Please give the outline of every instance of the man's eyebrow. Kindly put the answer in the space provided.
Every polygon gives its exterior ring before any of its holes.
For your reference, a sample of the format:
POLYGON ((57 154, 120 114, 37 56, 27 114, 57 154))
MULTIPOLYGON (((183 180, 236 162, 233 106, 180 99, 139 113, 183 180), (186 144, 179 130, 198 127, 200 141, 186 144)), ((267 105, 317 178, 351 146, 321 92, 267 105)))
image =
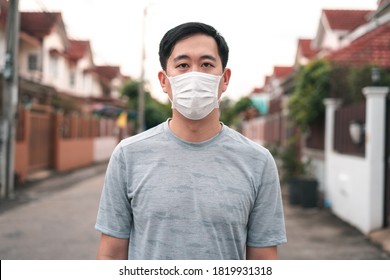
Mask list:
MULTIPOLYGON (((184 54, 180 55, 179 55, 173 59, 175 62, 183 59, 189 59, 190 57, 188 55, 184 54)), ((208 59, 214 61, 218 60, 212 55, 203 55, 202 54, 201 59, 208 59)))
POLYGON ((202 58, 200 59, 208 59, 214 61, 218 60, 213 56, 211 55, 204 55, 200 57, 202 58))
POLYGON ((179 55, 173 59, 175 62, 183 59, 189 59, 189 56, 184 54, 180 55, 179 55))

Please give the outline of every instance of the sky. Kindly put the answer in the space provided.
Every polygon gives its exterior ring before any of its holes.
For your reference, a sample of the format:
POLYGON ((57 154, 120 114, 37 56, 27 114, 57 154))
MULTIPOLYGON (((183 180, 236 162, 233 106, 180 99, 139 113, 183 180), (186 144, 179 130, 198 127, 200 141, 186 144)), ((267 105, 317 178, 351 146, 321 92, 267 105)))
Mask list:
POLYGON ((142 46, 145 45, 145 77, 153 96, 161 101, 167 101, 166 94, 162 92, 156 75, 161 68, 159 63, 158 50, 160 40, 168 30, 182 23, 192 21, 200 21, 214 26, 227 41, 230 51, 228 65, 232 72, 229 88, 224 94, 234 100, 249 94, 253 88, 263 86, 265 75, 271 75, 274 66, 293 66, 298 38, 315 38, 322 9, 377 9, 377 0, 251 0, 120 0, 19 0, 19 8, 23 11, 61 11, 69 37, 75 39, 90 40, 96 64, 119 65, 124 75, 128 75, 139 80, 142 66, 141 60, 142 46), (147 11, 146 17, 143 16, 145 7, 147 11), (145 21, 145 29, 142 28, 145 21))

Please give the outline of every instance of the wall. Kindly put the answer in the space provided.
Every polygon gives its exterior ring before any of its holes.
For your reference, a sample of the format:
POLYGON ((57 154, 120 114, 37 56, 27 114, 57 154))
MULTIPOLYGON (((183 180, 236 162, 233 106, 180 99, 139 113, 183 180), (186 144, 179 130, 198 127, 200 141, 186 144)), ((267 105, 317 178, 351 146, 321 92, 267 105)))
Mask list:
POLYGON ((67 140, 63 139, 59 141, 57 148, 56 158, 55 163, 55 169, 58 171, 66 171, 89 165, 93 163, 93 138, 86 138, 82 139, 73 139, 67 140))
POLYGON ((26 180, 28 175, 29 160, 28 143, 27 144, 24 140, 23 142, 16 142, 15 147, 15 157, 14 166, 15 172, 18 176, 19 180, 22 182, 26 180))
POLYGON ((332 152, 327 155, 327 179, 328 177, 327 186, 327 198, 330 203, 330 206, 332 210, 337 216, 366 233, 370 231, 368 224, 369 224, 369 206, 370 187, 368 181, 368 173, 367 162, 364 158, 339 154, 332 152))
MULTIPOLYGON (((309 149, 304 147, 303 152, 303 161, 310 160, 310 166, 308 171, 318 180, 318 188, 321 194, 324 194, 325 190, 325 165, 324 152, 319 150, 309 149)), ((326 203, 325 201, 321 201, 321 203, 326 203)))
POLYGON ((325 186, 326 198, 330 203, 331 210, 338 216, 358 229, 365 234, 383 227, 385 209, 384 208, 385 193, 384 178, 384 165, 385 113, 385 101, 389 88, 385 87, 367 87, 362 90, 366 98, 365 141, 366 149, 365 158, 337 153, 334 150, 334 142, 335 114, 336 108, 340 105, 339 101, 332 99, 325 100, 326 108, 326 113, 325 158, 326 162, 325 171, 325 186))
POLYGON ((69 77, 64 75, 69 73, 63 69, 64 62, 63 64, 64 57, 58 56, 57 71, 57 77, 51 73, 50 62, 50 49, 55 49, 61 52, 65 51, 64 50, 64 44, 62 39, 58 32, 51 32, 48 36, 44 37, 43 44, 43 52, 42 50, 43 58, 42 63, 43 63, 42 67, 44 83, 59 88, 61 91, 64 87, 64 84, 67 84, 69 81, 69 77))
POLYGON ((118 141, 117 137, 102 137, 98 138, 94 138, 93 143, 93 155, 94 153, 93 160, 96 162, 104 161, 109 159, 111 155, 111 154, 118 142, 118 141))
POLYGON ((261 145, 265 144, 265 129, 266 119, 263 117, 258 117, 254 119, 253 119, 243 122, 243 128, 242 126, 243 135, 244 135, 250 139, 261 145))
MULTIPOLYGON (((5 41, 5 32, 0 25, 0 56, 1 58, 5 57, 6 48, 5 41)), ((0 72, 2 72, 4 67, 5 62, 4 59, 0 59, 0 72)))

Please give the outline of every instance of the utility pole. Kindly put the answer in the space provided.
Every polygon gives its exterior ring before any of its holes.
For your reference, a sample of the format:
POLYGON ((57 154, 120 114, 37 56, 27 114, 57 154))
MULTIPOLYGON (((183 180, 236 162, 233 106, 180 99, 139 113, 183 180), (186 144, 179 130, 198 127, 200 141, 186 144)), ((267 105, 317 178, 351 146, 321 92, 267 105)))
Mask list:
POLYGON ((14 161, 15 149, 16 119, 16 114, 18 99, 18 62, 19 40, 19 0, 9 0, 9 5, 7 14, 6 31, 6 45, 5 64, 3 74, 3 105, 0 126, 0 190, 0 197, 12 197, 14 190, 14 161))
POLYGON ((141 72, 139 85, 138 92, 138 133, 140 133, 144 131, 145 127, 145 87, 144 89, 145 84, 144 80, 145 72, 145 60, 146 56, 145 49, 145 38, 146 26, 145 28, 146 22, 147 12, 148 6, 145 6, 144 9, 143 16, 142 37, 142 44, 141 65, 141 72))

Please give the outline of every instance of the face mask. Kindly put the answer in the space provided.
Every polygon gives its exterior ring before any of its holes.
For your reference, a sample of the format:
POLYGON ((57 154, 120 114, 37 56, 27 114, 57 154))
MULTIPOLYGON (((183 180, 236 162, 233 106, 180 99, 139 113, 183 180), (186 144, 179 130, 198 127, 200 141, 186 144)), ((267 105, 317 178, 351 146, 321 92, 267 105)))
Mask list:
POLYGON ((211 113, 214 108, 219 108, 218 93, 219 84, 222 77, 199 72, 191 72, 172 77, 167 77, 171 83, 173 101, 172 99, 172 108, 177 110, 180 114, 189 119, 194 120, 199 120, 204 118, 211 113))

